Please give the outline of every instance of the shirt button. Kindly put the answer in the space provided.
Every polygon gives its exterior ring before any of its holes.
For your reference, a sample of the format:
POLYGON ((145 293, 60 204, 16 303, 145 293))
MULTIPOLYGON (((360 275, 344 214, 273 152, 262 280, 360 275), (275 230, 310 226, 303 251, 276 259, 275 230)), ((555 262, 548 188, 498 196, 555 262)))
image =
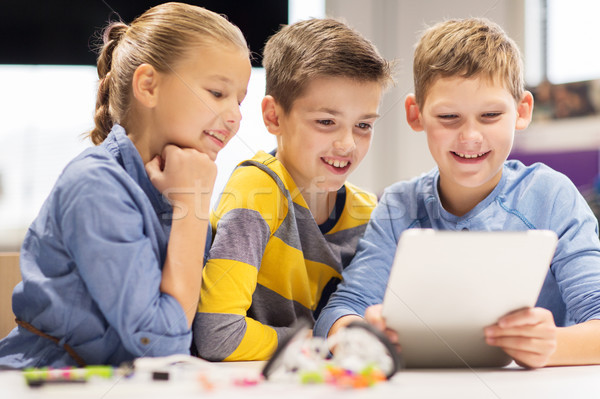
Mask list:
POLYGON ((140 341, 143 345, 146 345, 150 343, 150 339, 146 337, 142 337, 140 341))

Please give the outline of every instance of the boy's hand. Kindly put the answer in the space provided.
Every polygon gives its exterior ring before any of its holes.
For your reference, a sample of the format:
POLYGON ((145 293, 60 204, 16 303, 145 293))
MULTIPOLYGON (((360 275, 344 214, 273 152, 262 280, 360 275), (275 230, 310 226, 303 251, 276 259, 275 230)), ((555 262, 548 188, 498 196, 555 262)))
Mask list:
POLYGON ((557 329, 551 312, 543 308, 527 308, 510 314, 501 318, 497 324, 484 328, 486 342, 490 345, 500 347, 520 365, 526 367, 534 368, 546 366, 557 347, 557 329))
POLYGON ((367 308, 365 312, 365 319, 368 323, 372 325, 384 333, 391 343, 395 345, 398 351, 400 351, 400 347, 398 343, 398 335, 396 331, 391 329, 387 327, 386 322, 382 315, 382 304, 376 304, 378 305, 373 305, 367 308))

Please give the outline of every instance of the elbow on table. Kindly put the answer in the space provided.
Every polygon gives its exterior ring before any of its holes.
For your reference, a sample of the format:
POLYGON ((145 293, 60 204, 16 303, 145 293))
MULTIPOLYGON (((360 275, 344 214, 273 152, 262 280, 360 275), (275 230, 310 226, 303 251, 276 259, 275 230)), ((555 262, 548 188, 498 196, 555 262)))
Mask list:
POLYGON ((193 323, 193 344, 195 351, 199 357, 211 361, 222 361, 230 355, 240 344, 246 332, 246 324, 244 316, 229 314, 205 313, 197 313, 193 323))

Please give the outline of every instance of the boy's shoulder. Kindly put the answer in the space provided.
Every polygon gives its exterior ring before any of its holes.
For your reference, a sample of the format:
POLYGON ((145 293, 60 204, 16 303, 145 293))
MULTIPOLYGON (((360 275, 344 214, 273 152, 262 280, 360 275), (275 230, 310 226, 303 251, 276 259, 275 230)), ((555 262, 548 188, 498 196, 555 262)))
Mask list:
POLYGON ((227 184, 227 188, 242 192, 261 192, 262 195, 274 194, 280 196, 282 193, 285 197, 285 191, 292 192, 296 189, 295 183, 285 168, 277 158, 263 151, 258 151, 253 158, 245 160, 239 163, 233 172, 227 184))
POLYGON ((304 201, 297 191, 295 184, 281 163, 273 156, 260 150, 253 158, 240 162, 233 172, 220 196, 217 207, 213 215, 219 219, 232 210, 242 208, 258 212, 265 218, 275 221, 272 215, 284 215, 288 205, 288 198, 295 202, 304 201))
POLYGON ((527 166, 517 160, 509 160, 504 163, 504 176, 505 182, 500 194, 503 207, 513 213, 537 228, 544 228, 554 230, 561 236, 561 232, 576 218, 594 218, 589 209, 584 198, 578 189, 567 176, 542 163, 537 163, 527 166))
POLYGON ((567 186, 571 188, 576 188, 567 176, 540 162, 537 162, 527 166, 518 160, 506 160, 504 166, 504 172, 506 175, 506 183, 507 181, 506 191, 518 190, 521 187, 535 188, 537 193, 538 191, 549 192, 567 186))
POLYGON ((436 167, 430 171, 408 180, 399 181, 387 187, 384 191, 384 195, 388 200, 393 198, 404 201, 411 200, 414 204, 416 201, 423 200, 431 196, 435 196, 435 185, 440 173, 436 167))
POLYGON ((399 225, 404 224, 409 225, 416 220, 420 220, 428 217, 428 210, 431 204, 438 201, 436 186, 439 176, 439 172, 436 167, 430 171, 419 176, 409 180, 399 181, 387 187, 384 192, 379 202, 377 212, 379 217, 390 217, 394 220, 398 221, 399 225))

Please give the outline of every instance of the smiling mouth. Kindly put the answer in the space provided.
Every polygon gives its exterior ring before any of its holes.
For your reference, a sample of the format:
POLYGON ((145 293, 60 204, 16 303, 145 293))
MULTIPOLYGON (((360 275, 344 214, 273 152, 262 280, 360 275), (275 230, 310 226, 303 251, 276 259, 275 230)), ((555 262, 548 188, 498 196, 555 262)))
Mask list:
POLYGON ((226 137, 224 134, 214 131, 205 131, 206 134, 215 138, 223 143, 225 142, 226 137))
POLYGON ((485 152, 476 154, 467 154, 459 153, 452 151, 451 151, 453 154, 461 158, 466 159, 473 159, 480 158, 488 154, 490 151, 485 152))
POLYGON ((331 160, 323 158, 321 158, 325 163, 329 164, 329 165, 339 169, 343 169, 349 166, 351 162, 347 161, 331 160))

